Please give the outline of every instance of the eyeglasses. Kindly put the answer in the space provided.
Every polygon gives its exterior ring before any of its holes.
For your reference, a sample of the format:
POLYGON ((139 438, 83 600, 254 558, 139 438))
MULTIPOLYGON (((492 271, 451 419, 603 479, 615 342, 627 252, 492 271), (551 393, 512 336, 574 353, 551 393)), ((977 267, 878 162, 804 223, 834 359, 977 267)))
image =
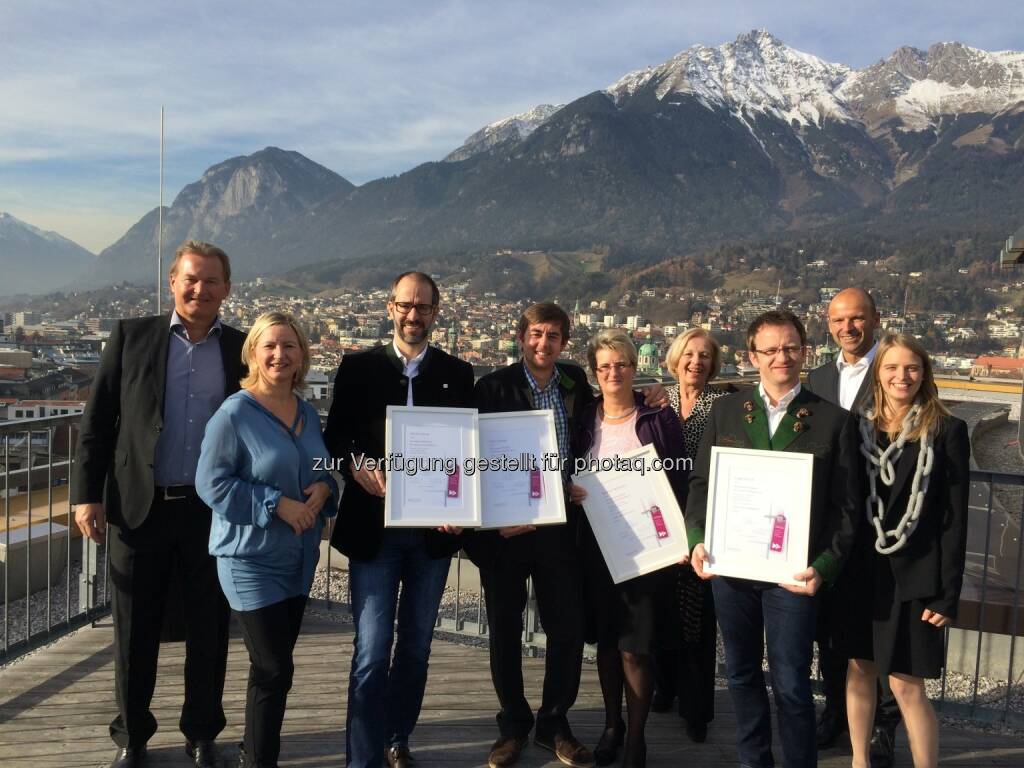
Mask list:
POLYGON ((598 374, 607 375, 613 370, 617 373, 620 373, 629 368, 634 366, 630 363, 623 363, 619 363, 598 365, 595 370, 598 374))
POLYGON ((781 351, 786 358, 794 358, 799 357, 803 350, 803 346, 785 346, 781 347, 775 347, 763 350, 753 349, 752 351, 758 354, 768 357, 774 357, 781 351))
POLYGON ((414 307, 420 315, 424 315, 431 314, 436 309, 436 305, 421 303, 417 303, 392 301, 392 304, 400 313, 405 314, 409 313, 414 307))

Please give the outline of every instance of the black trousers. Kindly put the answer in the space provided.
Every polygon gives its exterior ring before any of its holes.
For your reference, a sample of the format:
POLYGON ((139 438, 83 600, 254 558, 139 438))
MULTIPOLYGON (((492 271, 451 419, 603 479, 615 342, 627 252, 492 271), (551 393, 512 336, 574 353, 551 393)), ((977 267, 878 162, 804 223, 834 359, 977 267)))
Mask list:
POLYGON ((525 737, 534 725, 534 717, 525 695, 522 671, 523 612, 527 603, 527 579, 532 576, 540 619, 547 641, 542 699, 536 718, 537 734, 546 737, 568 732, 567 713, 575 702, 580 684, 584 627, 582 567, 576 546, 567 543, 569 537, 563 526, 552 526, 508 539, 494 561, 481 570, 489 628, 491 676, 501 708, 496 721, 504 737, 525 737))
POLYGON ((134 530, 110 525, 107 536, 114 630, 115 686, 118 715, 110 725, 110 735, 118 746, 143 746, 155 732, 158 725, 149 707, 154 693, 166 595, 171 572, 176 567, 182 582, 186 639, 185 696, 179 726, 188 741, 213 740, 226 724, 222 702, 227 656, 229 610, 218 581, 215 559, 207 553, 212 511, 196 497, 173 501, 155 500, 144 523, 134 530))
MULTIPOLYGON (((678 712, 690 724, 696 725, 710 723, 715 717, 715 688, 717 665, 717 623, 710 582, 701 582, 697 588, 702 594, 699 619, 680 616, 678 622, 669 622, 670 625, 693 622, 695 626, 687 627, 686 637, 682 627, 672 627, 672 637, 660 637, 654 653, 656 688, 661 695, 669 697, 678 696, 678 712)), ((679 611, 678 598, 674 589, 670 600, 665 603, 665 611, 679 611)), ((696 578, 691 573, 684 578, 696 578)))
POLYGON ((246 754, 246 766, 275 768, 280 752, 280 734, 286 707, 288 693, 292 686, 294 670, 293 652, 300 629, 307 600, 306 595, 300 595, 255 610, 236 612, 250 659, 245 715, 244 747, 246 754))

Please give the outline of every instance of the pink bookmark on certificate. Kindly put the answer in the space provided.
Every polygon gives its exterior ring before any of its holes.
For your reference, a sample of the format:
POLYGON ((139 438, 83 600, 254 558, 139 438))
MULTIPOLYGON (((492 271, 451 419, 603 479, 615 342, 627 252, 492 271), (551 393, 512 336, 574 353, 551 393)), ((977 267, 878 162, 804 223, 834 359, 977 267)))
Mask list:
POLYGON ((659 507, 653 504, 650 510, 650 515, 656 531, 656 535, 657 539, 665 539, 669 537, 669 532, 667 529, 663 515, 659 507))
POLYGON ((784 548, 786 528, 786 519, 785 515, 780 513, 774 517, 770 546, 771 552, 782 552, 784 548))
POLYGON ((542 490, 541 473, 539 468, 533 467, 530 471, 530 500, 539 499, 542 497, 542 490))
POLYGON ((447 493, 447 498, 459 498, 460 478, 459 468, 457 464, 453 473, 448 476, 447 493))

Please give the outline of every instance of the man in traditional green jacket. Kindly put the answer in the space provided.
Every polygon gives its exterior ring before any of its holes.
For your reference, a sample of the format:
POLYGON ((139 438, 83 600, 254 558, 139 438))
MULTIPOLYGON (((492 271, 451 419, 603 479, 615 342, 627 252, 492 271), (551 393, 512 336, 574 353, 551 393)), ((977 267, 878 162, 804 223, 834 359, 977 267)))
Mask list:
POLYGON ((849 413, 801 387, 800 374, 807 337, 799 318, 787 311, 768 311, 754 320, 747 332, 748 359, 759 369, 760 381, 754 389, 737 392, 717 400, 712 408, 690 480, 686 519, 694 569, 701 578, 711 578, 704 538, 711 448, 721 446, 814 454, 807 569, 793 575, 803 586, 782 585, 721 576, 713 581, 715 605, 725 647, 728 683, 736 714, 739 763, 750 768, 769 768, 775 764, 771 749, 771 715, 762 668, 765 638, 786 768, 813 768, 817 763, 814 703, 809 680, 817 607, 813 597, 822 584, 833 583, 851 549, 863 502, 855 422, 849 413))

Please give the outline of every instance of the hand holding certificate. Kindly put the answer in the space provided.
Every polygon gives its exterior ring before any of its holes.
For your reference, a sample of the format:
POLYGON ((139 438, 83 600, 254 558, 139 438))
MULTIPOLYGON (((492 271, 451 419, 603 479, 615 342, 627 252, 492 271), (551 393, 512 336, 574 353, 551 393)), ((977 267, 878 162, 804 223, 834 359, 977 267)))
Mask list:
POLYGON ((805 584, 794 575, 811 576, 804 573, 807 569, 813 458, 812 454, 713 447, 709 477, 705 550, 709 558, 703 569, 709 573, 794 586, 805 584))
POLYGON ((583 506, 613 581, 618 583, 679 562, 688 554, 683 516, 664 471, 658 466, 659 456, 652 445, 646 445, 621 456, 617 466, 581 472, 573 476, 573 482, 587 491, 583 506))

